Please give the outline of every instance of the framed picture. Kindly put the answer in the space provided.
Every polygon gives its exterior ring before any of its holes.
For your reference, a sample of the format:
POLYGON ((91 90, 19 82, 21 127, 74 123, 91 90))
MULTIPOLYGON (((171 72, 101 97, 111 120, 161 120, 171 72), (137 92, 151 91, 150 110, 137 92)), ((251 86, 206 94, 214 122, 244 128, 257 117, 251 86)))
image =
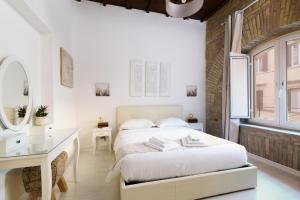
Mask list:
POLYGON ((61 85, 71 88, 75 87, 74 86, 73 75, 73 60, 69 53, 63 48, 61 46, 60 51, 60 62, 61 81, 61 85))
POLYGON ((171 63, 166 62, 162 62, 160 65, 160 72, 159 89, 159 93, 160 97, 170 97, 171 95, 171 63))
POLYGON ((109 83, 96 83, 95 86, 95 95, 98 96, 110 96, 110 87, 109 83))
POLYGON ((143 97, 145 94, 145 64, 143 61, 137 60, 131 60, 130 63, 130 96, 133 97, 143 97))
POLYGON ((23 88, 23 94, 24 96, 28 96, 29 94, 29 88, 28 81, 24 81, 23 88))
POLYGON ((186 86, 186 89, 187 97, 196 97, 197 95, 197 86, 195 85, 190 85, 186 86))
POLYGON ((147 63, 146 61, 146 68, 145 89, 145 93, 146 97, 154 97, 158 96, 159 86, 159 63, 157 62, 148 61, 147 63))

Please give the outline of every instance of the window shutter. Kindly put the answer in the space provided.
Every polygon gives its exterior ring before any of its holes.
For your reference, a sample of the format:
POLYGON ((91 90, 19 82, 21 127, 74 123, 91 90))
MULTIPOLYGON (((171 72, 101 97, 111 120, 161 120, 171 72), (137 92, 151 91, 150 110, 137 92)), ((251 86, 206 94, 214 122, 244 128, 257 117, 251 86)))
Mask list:
POLYGON ((230 53, 230 71, 229 69, 230 77, 230 117, 234 119, 235 118, 250 118, 250 75, 249 56, 245 54, 230 53))

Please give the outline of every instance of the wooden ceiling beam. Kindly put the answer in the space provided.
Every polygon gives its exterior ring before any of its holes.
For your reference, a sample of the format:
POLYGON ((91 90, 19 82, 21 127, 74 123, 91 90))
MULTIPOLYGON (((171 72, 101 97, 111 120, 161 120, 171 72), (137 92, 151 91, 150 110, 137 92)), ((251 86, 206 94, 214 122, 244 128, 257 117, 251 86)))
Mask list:
MULTIPOLYGON (((112 5, 124 7, 127 9, 131 9, 133 8, 141 10, 143 10, 148 13, 151 12, 155 12, 164 14, 167 17, 171 17, 166 13, 165 6, 165 0, 154 0, 156 1, 150 0, 109 0, 111 1, 105 0, 87 0, 90 1, 97 2, 103 5, 104 6, 108 5, 112 5)), ((220 9, 227 3, 230 1, 228 0, 204 0, 204 5, 197 13, 187 18, 192 19, 204 21, 211 17, 212 15, 220 9)), ((175 2, 181 3, 181 0, 172 0, 175 2)), ((79 2, 83 0, 73 0, 79 2)), ((187 0, 187 2, 189 1, 191 0, 187 0)))
POLYGON ((151 6, 152 0, 148 0, 147 6, 145 11, 148 13, 150 12, 150 8, 151 6))
POLYGON ((131 0, 126 0, 126 1, 125 5, 126 9, 132 9, 132 7, 130 1, 131 0))

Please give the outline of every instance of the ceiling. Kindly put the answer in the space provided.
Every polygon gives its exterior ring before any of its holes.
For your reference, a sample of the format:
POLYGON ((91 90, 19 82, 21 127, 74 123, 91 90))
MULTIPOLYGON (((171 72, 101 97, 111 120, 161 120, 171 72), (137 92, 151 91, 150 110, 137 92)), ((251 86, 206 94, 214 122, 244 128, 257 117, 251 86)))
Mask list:
MULTIPOLYGON (((104 6, 108 5, 106 4, 112 5, 119 6, 123 7, 127 9, 134 9, 143 10, 146 12, 153 12, 165 14, 168 17, 165 6, 165 0, 89 0, 100 3, 104 6)), ((229 1, 230 0, 204 0, 204 3, 202 8, 195 14, 187 18, 203 21, 207 20, 210 16, 214 13, 229 1)), ((80 1, 82 0, 78 0, 76 1, 80 1)))

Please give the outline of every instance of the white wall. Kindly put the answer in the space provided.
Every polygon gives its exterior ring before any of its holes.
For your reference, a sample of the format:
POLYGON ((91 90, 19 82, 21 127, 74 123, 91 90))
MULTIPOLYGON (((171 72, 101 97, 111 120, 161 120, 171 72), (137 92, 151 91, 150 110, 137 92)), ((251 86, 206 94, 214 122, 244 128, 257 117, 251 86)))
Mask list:
POLYGON ((103 116, 115 129, 115 117, 116 107, 120 105, 141 105, 164 104, 179 104, 183 105, 185 118, 189 113, 193 113, 201 121, 205 121, 205 41, 206 25, 198 21, 190 20, 185 20, 165 17, 164 15, 135 10, 127 10, 120 7, 108 6, 104 7, 96 3, 85 1, 77 5, 76 18, 72 35, 73 55, 75 60, 76 78, 76 86, 77 114, 78 126, 82 128, 81 135, 81 145, 89 148, 91 139, 91 128, 96 125, 97 116, 103 116), (141 98, 129 97, 129 60, 136 59, 155 61, 166 61, 172 63, 172 93, 171 97, 159 97, 153 98, 147 97, 141 98), (94 90, 94 84, 97 82, 110 82, 111 97, 95 97, 94 90), (186 97, 186 85, 198 85, 198 98, 186 97))
POLYGON ((96 123, 97 116, 102 116, 115 126, 115 110, 118 105, 141 104, 182 104, 184 108, 184 116, 192 112, 201 121, 205 121, 204 109, 205 103, 205 24, 192 20, 185 20, 165 17, 164 15, 134 10, 127 10, 123 8, 111 6, 104 7, 96 3, 85 1, 79 3, 72 0, 25 0, 47 25, 51 32, 51 58, 48 58, 52 68, 41 68, 41 74, 40 78, 50 84, 44 84, 41 93, 42 102, 48 104, 53 112, 54 125, 58 128, 67 127, 82 127, 81 142, 83 147, 90 146, 90 130, 96 123), (129 97, 129 59, 137 59, 155 61, 166 61, 172 63, 172 96, 168 98, 135 98, 129 97), (73 56, 75 65, 75 81, 74 90, 60 85, 60 72, 59 49, 62 45, 73 56), (103 98, 94 96, 94 86, 95 82, 109 82, 111 89, 111 97, 103 98), (186 85, 198 85, 198 98, 186 97, 186 85))
MULTIPOLYGON (((44 97, 48 94, 49 98, 53 98, 53 102, 50 108, 52 108, 53 112, 53 123, 56 128, 64 128, 77 127, 76 116, 75 93, 75 89, 65 87, 60 84, 60 52, 59 48, 63 47, 72 55, 71 35, 73 26, 74 12, 74 5, 78 4, 73 0, 25 0, 39 16, 47 25, 51 32, 51 38, 52 52, 51 50, 52 57, 50 60, 52 63, 52 70, 44 69, 43 77, 47 78, 48 73, 51 73, 52 79, 52 87, 45 88, 44 93, 44 97), (49 94, 49 93, 53 92, 50 96, 49 94)), ((76 82, 75 85, 76 88, 76 82)))
MULTIPOLYGON (((40 54, 40 37, 39 33, 35 30, 21 17, 8 5, 4 1, 0 1, 0 24, 1 28, 0 47, 0 60, 7 56, 16 56, 21 59, 32 80, 34 80, 33 90, 34 96, 34 104, 37 105, 41 103, 41 85, 40 54)), ((4 189, 7 190, 5 199, 15 199, 23 194, 24 190, 19 183, 20 179, 16 177, 16 173, 13 171, 9 172, 5 179, 4 177, 6 173, 0 170, 0 177, 7 182, 1 181, 0 190, 0 200, 4 189), (8 187, 13 185, 15 187, 8 187)))
MULTIPOLYGON (((39 16, 50 28, 51 35, 42 35, 38 32, 18 13, 3 0, 0 0, 0 24, 1 28, 0 47, 0 59, 6 56, 11 55, 19 57, 23 62, 30 74, 33 84, 35 107, 41 103, 49 105, 54 114, 54 123, 55 127, 76 127, 75 96, 75 90, 60 86, 59 75, 60 68, 59 61, 59 47, 62 46, 67 50, 71 50, 70 37, 72 22, 72 3, 77 3, 72 0, 25 0, 39 16)), ((18 183, 20 181, 19 172, 11 172, 5 177, 6 172, 0 171, 0 176, 2 179, 0 182, 0 200, 4 193, 3 189, 7 190, 5 199, 16 199, 24 193, 23 186, 18 183), (18 187, 9 187, 15 183, 18 187)), ((6 0, 9 2, 26 15, 27 10, 23 9, 24 0, 6 0)))
POLYGON ((205 25, 197 21, 168 18, 163 15, 134 10, 127 10, 123 8, 110 6, 103 7, 99 4, 85 1, 79 3, 72 0, 25 0, 44 22, 48 26, 52 36, 45 39, 46 35, 41 35, 35 30, 21 17, 2 0, 0 4, 0 23, 1 27, 0 48, 0 58, 9 55, 16 55, 22 58, 29 71, 34 82, 34 97, 35 105, 46 103, 53 112, 54 127, 82 127, 81 138, 82 147, 90 147, 91 129, 95 124, 98 116, 105 117, 115 128, 115 118, 116 106, 121 105, 180 104, 184 106, 184 116, 192 112, 200 121, 204 121, 205 103, 205 25), (172 63, 172 97, 142 98, 129 97, 129 63, 130 59, 137 59, 153 61, 166 61, 172 63), (73 57, 75 62, 75 85, 74 89, 67 88, 60 85, 60 70, 59 49, 62 45, 73 57), (111 97, 95 97, 93 85, 97 82, 109 82, 111 87, 111 97), (186 85, 198 85, 198 97, 194 98, 186 97, 186 85))
POLYGON ((8 56, 15 56, 19 58, 23 63, 25 67, 28 72, 31 79, 35 81, 35 84, 33 85, 34 101, 35 106, 41 103, 41 85, 40 54, 40 37, 39 33, 35 30, 21 17, 8 5, 4 1, 0 1, 0 23, 1 27, 0 48, 0 60, 8 56))

